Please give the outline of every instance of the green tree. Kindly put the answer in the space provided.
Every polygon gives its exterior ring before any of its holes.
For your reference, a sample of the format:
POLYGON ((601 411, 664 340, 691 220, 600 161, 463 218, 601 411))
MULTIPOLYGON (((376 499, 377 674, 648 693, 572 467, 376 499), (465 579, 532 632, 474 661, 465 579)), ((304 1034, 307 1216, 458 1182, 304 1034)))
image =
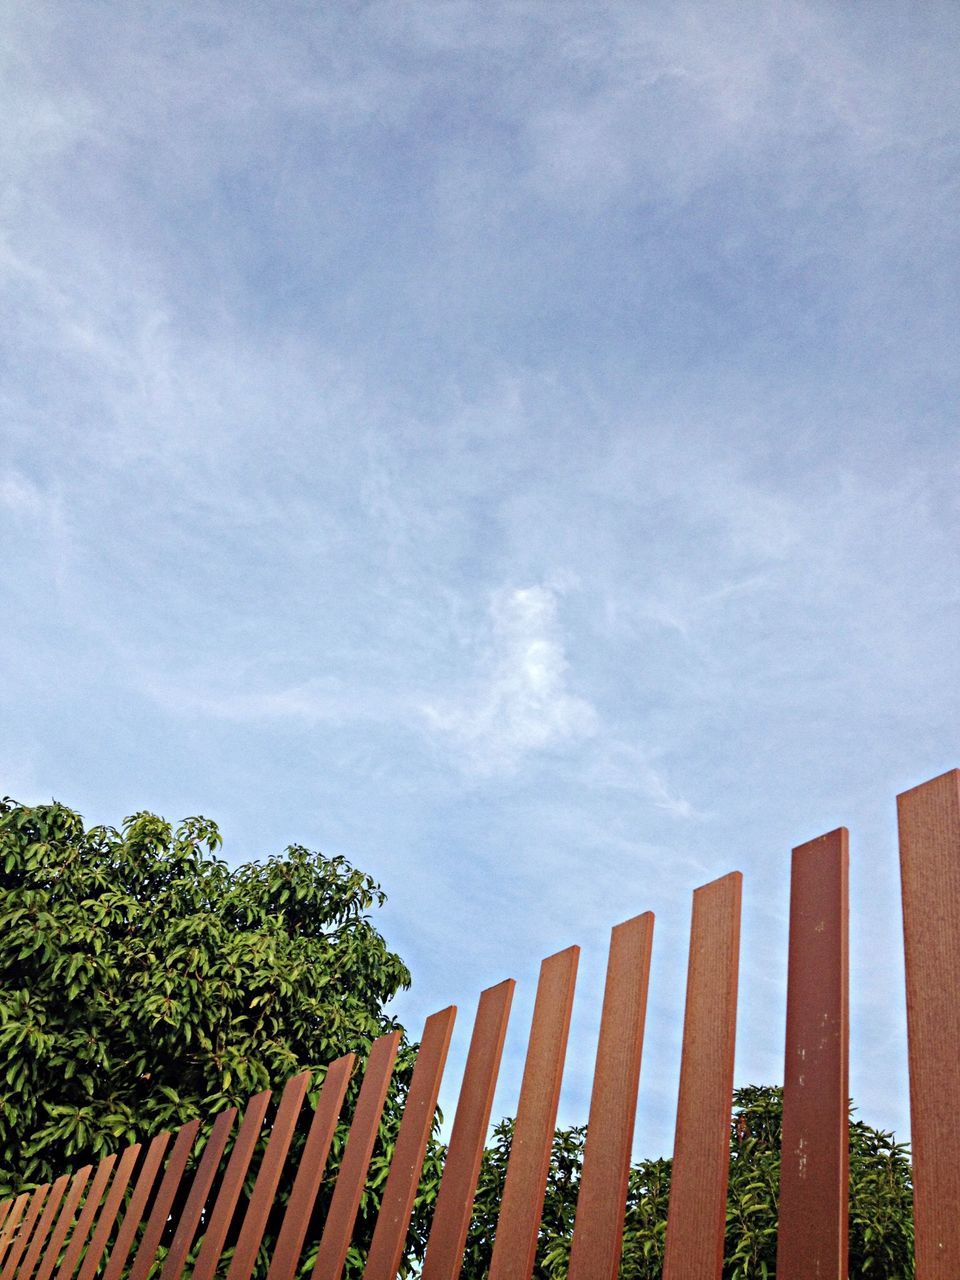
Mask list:
MULTIPOLYGON (((121 829, 85 826, 80 816, 59 804, 27 807, 6 799, 0 810, 0 1197, 196 1115, 208 1116, 306 1068, 320 1068, 349 1049, 364 1055, 374 1037, 396 1026, 383 1007, 410 980, 408 971, 371 922, 368 912, 384 901, 379 886, 341 857, 326 857, 295 845, 279 856, 231 869, 216 853, 222 842, 215 823, 189 818, 176 828, 148 812, 126 819, 121 829)), ((385 1142, 395 1125, 400 1093, 386 1111, 385 1142)), ((411 1050, 405 1045, 400 1066, 409 1068, 411 1050)))

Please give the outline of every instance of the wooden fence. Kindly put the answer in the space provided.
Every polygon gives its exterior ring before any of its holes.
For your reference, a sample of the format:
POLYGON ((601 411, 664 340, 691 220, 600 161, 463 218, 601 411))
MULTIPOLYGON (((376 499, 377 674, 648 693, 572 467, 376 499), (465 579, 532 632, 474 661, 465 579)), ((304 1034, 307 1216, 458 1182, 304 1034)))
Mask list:
MULTIPOLYGON (((376 1040, 366 1061, 329 1207, 313 1240, 314 1208, 355 1063, 349 1054, 328 1067, 295 1169, 285 1169, 311 1080, 304 1073, 288 1081, 266 1127, 270 1092, 250 1098, 237 1130, 235 1108, 217 1116, 193 1162, 199 1119, 0 1204, 0 1280, 145 1280, 161 1256, 160 1280, 179 1280, 193 1254, 192 1280, 212 1280, 219 1267, 228 1280, 250 1280, 270 1216, 278 1225, 267 1280, 293 1280, 308 1249, 317 1250, 310 1280, 339 1280, 351 1242, 398 1047, 398 1031, 376 1040), (284 1207, 275 1200, 284 1174, 293 1182, 284 1207)), ((839 1280, 847 1275, 848 840, 841 828, 792 851, 778 1280, 839 1280)), ((954 771, 901 795, 899 807, 917 1265, 918 1280, 960 1280, 960 771, 954 771)), ((736 871, 694 891, 675 1145, 663 1274, 666 1280, 719 1280, 722 1265, 738 976, 741 876, 736 871)), ((620 1259, 654 924, 649 912, 617 925, 612 933, 582 1173, 569 1265, 570 1280, 615 1280, 620 1259)), ((572 947, 543 961, 490 1268, 490 1280, 528 1280, 533 1269, 572 1006, 579 949, 572 947)), ((514 988, 509 979, 481 994, 423 1263, 422 1280, 454 1280, 460 1271, 514 988)), ((403 1253, 456 1013, 452 1006, 427 1019, 364 1271, 367 1280, 394 1280, 403 1253)))

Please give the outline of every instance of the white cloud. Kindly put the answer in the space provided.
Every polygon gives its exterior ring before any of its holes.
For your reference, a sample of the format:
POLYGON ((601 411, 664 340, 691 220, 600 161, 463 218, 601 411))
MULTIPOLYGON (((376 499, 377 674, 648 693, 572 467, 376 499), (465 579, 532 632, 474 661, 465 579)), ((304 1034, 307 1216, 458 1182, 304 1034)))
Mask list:
POLYGON ((460 699, 426 704, 423 709, 430 726, 459 744, 468 768, 484 774, 515 769, 525 754, 559 747, 593 735, 598 729, 598 715, 589 701, 570 692, 567 687, 568 663, 557 618, 558 591, 543 585, 500 591, 491 604, 493 642, 484 662, 484 675, 460 699))

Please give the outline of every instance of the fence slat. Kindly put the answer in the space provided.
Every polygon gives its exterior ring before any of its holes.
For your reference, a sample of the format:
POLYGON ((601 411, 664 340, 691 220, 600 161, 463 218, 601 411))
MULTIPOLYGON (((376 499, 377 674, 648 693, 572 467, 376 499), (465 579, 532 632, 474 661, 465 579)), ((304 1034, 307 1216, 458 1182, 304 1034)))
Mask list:
POLYGON ((50 1184, 43 1184, 36 1188, 31 1197, 18 1232, 11 1240, 9 1249, 0 1276, 0 1280, 12 1280, 32 1234, 35 1225, 50 1188, 50 1184))
POLYGON ((72 1181, 52 1232, 37 1273, 35 1280, 48 1280, 57 1262, 68 1231, 74 1220, 76 1210, 90 1177, 92 1166, 87 1164, 73 1175, 72 1181))
POLYGON ((117 1159, 116 1154, 110 1154, 99 1163, 62 1260, 56 1274, 56 1280, 70 1280, 76 1268, 81 1251, 87 1242, 91 1226, 99 1208, 108 1182, 117 1159))
MULTIPOLYGON (((161 1280, 178 1280, 182 1273, 186 1257, 191 1247, 228 1138, 237 1114, 236 1108, 230 1108, 216 1117, 203 1151, 161 1272, 161 1280)), ((139 1264, 142 1247, 136 1257, 139 1264)))
POLYGON ((10 1198, 4 1201, 0 1207, 0 1250, 2 1250, 6 1242, 6 1237, 5 1225, 7 1218, 15 1203, 15 1199, 10 1198))
POLYGON ((399 1043, 399 1030, 375 1039, 370 1051, 365 1072, 312 1274, 312 1280, 339 1280, 349 1247, 399 1043))
POLYGON ((251 1160, 260 1137, 264 1119, 272 1094, 270 1090, 265 1090, 249 1098, 203 1238, 198 1257, 192 1272, 192 1280, 212 1280, 220 1261, 226 1238, 251 1160))
POLYGON ((736 871, 694 891, 676 1133, 668 1212, 663 1280, 720 1280, 722 1271, 736 1018, 742 876, 736 871))
POLYGON ((624 1222, 641 1062, 654 926, 653 913, 646 913, 616 926, 612 931, 595 1070, 568 1274, 568 1280, 616 1280, 622 1249, 624 1222))
POLYGON ((320 1185, 356 1057, 350 1053, 334 1061, 327 1069, 284 1216, 266 1280, 293 1280, 320 1185))
POLYGON ((111 1186, 98 1220, 96 1230, 85 1255, 78 1276, 78 1280, 91 1280, 99 1266, 141 1148, 140 1144, 133 1144, 125 1149, 119 1160, 111 1186))
POLYGON ((459 1274, 467 1235, 515 985, 514 980, 508 979, 481 994, 428 1242, 421 1280, 456 1280, 459 1274))
POLYGON ((244 1218, 235 1250, 227 1275, 227 1280, 249 1280, 263 1238, 263 1234, 307 1089, 310 1083, 310 1072, 303 1072, 289 1080, 284 1088, 263 1158, 244 1218))
POLYGON ((846 1280, 848 1245, 848 1053, 849 1031, 848 990, 848 832, 841 828, 792 850, 781 1171, 777 1265, 777 1280, 846 1280))
POLYGON ((6 1222, 0 1241, 0 1265, 1 1267, 7 1250, 13 1239, 31 1196, 30 1192, 22 1192, 14 1201, 6 1222))
POLYGON ((20 1280, 24 1280, 32 1275, 50 1231, 56 1214, 61 1204, 70 1178, 70 1174, 64 1174, 54 1182, 44 1205, 43 1211, 31 1238, 30 1243, 19 1269, 20 1280))
POLYGON ((957 1064, 960 1053, 960 853, 960 771, 954 770, 898 796, 906 982, 917 1280, 955 1280, 960 1274, 960 1081, 957 1064))
POLYGON ((126 1263, 148 1199, 171 1137, 169 1132, 164 1131, 154 1136, 148 1148, 126 1211, 123 1218, 103 1276, 103 1280, 119 1280, 126 1263))
POLYGON ((440 1086, 456 1015, 456 1008, 451 1006, 427 1018, 417 1058, 364 1272, 364 1280, 396 1280, 410 1222, 427 1144, 432 1129, 440 1086))
POLYGON ((190 1121, 179 1129, 145 1228, 132 1264, 129 1280, 144 1280, 153 1264, 164 1232, 200 1125, 200 1119, 190 1121))
POLYGON ((511 1148, 500 1207, 489 1276, 491 1280, 530 1280, 534 1265, 567 1044, 580 949, 576 945, 545 959, 542 963, 511 1148))

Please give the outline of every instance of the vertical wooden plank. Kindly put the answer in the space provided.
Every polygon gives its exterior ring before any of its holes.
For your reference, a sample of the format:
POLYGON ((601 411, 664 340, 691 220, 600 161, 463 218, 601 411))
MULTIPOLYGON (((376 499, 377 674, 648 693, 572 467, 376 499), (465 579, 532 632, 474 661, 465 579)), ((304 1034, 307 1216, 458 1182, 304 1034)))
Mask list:
POLYGON ((0 1266, 15 1235, 32 1193, 23 1191, 14 1201, 6 1220, 2 1235, 0 1235, 0 1266))
POLYGON ((542 963, 511 1148, 499 1214, 489 1275, 490 1280, 530 1280, 534 1265, 567 1043, 580 949, 576 945, 545 959, 542 963))
POLYGON ((416 1062, 364 1272, 364 1280, 396 1280, 410 1222, 427 1144, 435 1117, 438 1095, 456 1014, 456 1008, 451 1006, 427 1018, 416 1062))
POLYGON ((190 1121, 179 1129, 145 1228, 130 1271, 129 1280, 144 1280, 153 1264, 188 1160, 200 1125, 200 1119, 190 1121))
POLYGON ((45 1251, 37 1273, 36 1280, 48 1280, 59 1258, 61 1249, 69 1229, 74 1220, 76 1210, 90 1177, 92 1166, 88 1165, 77 1171, 73 1178, 45 1251))
POLYGON ((327 1069, 282 1223, 266 1280, 293 1280, 320 1185, 356 1056, 350 1053, 334 1061, 327 1069))
POLYGON ((668 1213, 663 1280, 720 1280, 722 1272, 737 999, 742 875, 736 871, 694 891, 675 1145, 668 1213))
POLYGON ((399 1043, 400 1031, 394 1031, 375 1040, 371 1048, 354 1115, 312 1274, 312 1280, 339 1280, 348 1250, 399 1043))
POLYGON ((271 1090, 265 1090, 249 1099, 203 1238, 196 1264, 192 1273, 192 1280, 212 1280, 220 1260, 227 1234, 252 1156, 259 1140, 264 1119, 271 1096, 271 1090))
POLYGON ((149 1196, 171 1137, 169 1132, 164 1131, 156 1135, 149 1145, 128 1206, 122 1221, 103 1276, 103 1280, 119 1280, 125 1266, 149 1196))
POLYGON ((653 913, 646 913, 616 926, 612 931, 586 1141, 568 1273, 569 1280, 616 1280, 620 1263, 640 1071, 654 927, 653 913))
POLYGON ((30 1199, 20 1227, 16 1234, 11 1240, 8 1252, 0 1274, 0 1280, 12 1280, 32 1234, 42 1207, 50 1189, 50 1184, 44 1184, 36 1188, 30 1199))
POLYGON ((50 1231, 56 1214, 61 1204, 71 1175, 65 1174, 55 1181, 45 1202, 42 1214, 33 1233, 27 1250, 19 1269, 21 1280, 32 1275, 50 1231))
POLYGON ((264 1155, 250 1199, 226 1280, 249 1280, 262 1240, 263 1234, 310 1079, 310 1072, 304 1072, 288 1080, 283 1092, 264 1155))
POLYGON ((13 1198, 4 1201, 0 1206, 0 1249, 2 1249, 6 1239, 4 1228, 7 1218, 15 1202, 13 1198))
POLYGON ((515 985, 514 980, 508 979, 481 994, 426 1252, 421 1280, 456 1280, 460 1272, 507 1026, 515 985))
POLYGON ((957 1066, 960 1055, 960 850, 960 771, 954 770, 898 796, 905 960, 915 1220, 916 1280, 955 1280, 960 1274, 960 1077, 957 1066))
POLYGON ((777 1263, 777 1280, 847 1280, 849 1131, 848 1126, 848 1053, 849 1031, 848 992, 848 832, 842 828, 795 848, 792 855, 781 1174, 777 1263))
POLYGON ((56 1274, 56 1280, 70 1280, 76 1268, 81 1251, 87 1242, 91 1226, 100 1206, 104 1192, 113 1170, 117 1158, 114 1153, 103 1159, 98 1165, 81 1211, 56 1274))
MULTIPOLYGON (((227 1141, 237 1114, 236 1108, 229 1108, 216 1117, 203 1151, 161 1272, 161 1280, 177 1280, 182 1273, 186 1257, 190 1249, 227 1141)), ((144 1251, 142 1243, 136 1258, 134 1272, 141 1264, 141 1255, 144 1251)), ((155 1247, 148 1256, 145 1266, 148 1270, 155 1251, 155 1247)), ((162 1184, 161 1193, 166 1188, 162 1184)))
POLYGON ((140 1144, 134 1144, 125 1149, 121 1156, 110 1189, 99 1217, 93 1238, 84 1256, 77 1280, 91 1280, 99 1266, 129 1183, 133 1170, 141 1149, 140 1144))

